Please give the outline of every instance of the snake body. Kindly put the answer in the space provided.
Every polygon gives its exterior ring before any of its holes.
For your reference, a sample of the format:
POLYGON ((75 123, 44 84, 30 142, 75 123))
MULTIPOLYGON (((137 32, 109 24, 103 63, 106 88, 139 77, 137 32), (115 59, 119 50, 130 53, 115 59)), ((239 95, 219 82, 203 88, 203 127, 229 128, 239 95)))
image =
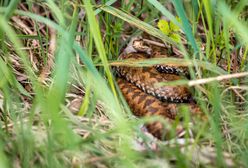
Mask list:
MULTIPOLYGON (((195 104, 191 102, 192 97, 189 89, 185 86, 157 85, 162 82, 168 82, 183 79, 178 75, 184 73, 185 75, 185 71, 179 68, 178 70, 176 66, 172 67, 168 65, 167 69, 164 65, 158 65, 153 67, 131 67, 123 66, 116 69, 118 75, 117 79, 117 83, 119 86, 122 93, 134 114, 139 117, 158 115, 171 122, 175 119, 178 113, 180 104, 185 103, 189 106, 191 112, 198 114, 200 110, 195 104), (175 70, 167 70, 169 66, 171 68, 175 70)), ((161 139, 168 136, 168 131, 164 127, 162 123, 158 122, 154 122, 146 125, 148 131, 156 137, 161 139)), ((144 59, 148 56, 144 53, 131 53, 122 57, 122 58, 131 60, 144 59)))
MULTIPOLYGON (((169 82, 178 80, 182 79, 179 75, 168 73, 161 73, 156 70, 156 68, 152 67, 118 67, 117 70, 119 76, 124 78, 128 81, 136 86, 148 94, 150 94, 156 97, 160 100, 162 101, 177 102, 189 102, 191 97, 189 90, 186 86, 174 86, 158 85, 164 82, 169 82)), ((133 60, 145 59, 146 55, 143 53, 132 53, 125 56, 125 59, 133 60)))
MULTIPOLYGON (((157 115, 162 117, 166 119, 170 123, 172 123, 172 120, 176 117, 178 109, 178 105, 175 103, 169 103, 163 102, 152 96, 144 92, 140 89, 131 83, 122 78, 118 78, 117 80, 117 84, 119 85, 121 91, 127 102, 132 110, 133 114, 139 117, 152 116, 157 115)), ((163 139, 164 134, 167 138, 169 135, 169 130, 165 130, 162 123, 158 122, 154 122, 146 125, 147 130, 153 135, 159 139, 163 139)), ((180 132, 180 129, 178 129, 178 132, 180 132)))
POLYGON ((156 70, 162 73, 173 74, 179 75, 183 75, 187 77, 187 78, 189 77, 189 73, 187 68, 178 66, 170 65, 166 64, 168 65, 155 65, 156 70))
POLYGON ((117 78, 117 82, 126 100, 133 112, 136 116, 141 116, 160 115, 165 117, 166 118, 175 119, 175 118, 177 111, 177 104, 175 103, 169 103, 163 102, 158 99, 155 97, 144 92, 140 89, 131 83, 121 78, 117 78))

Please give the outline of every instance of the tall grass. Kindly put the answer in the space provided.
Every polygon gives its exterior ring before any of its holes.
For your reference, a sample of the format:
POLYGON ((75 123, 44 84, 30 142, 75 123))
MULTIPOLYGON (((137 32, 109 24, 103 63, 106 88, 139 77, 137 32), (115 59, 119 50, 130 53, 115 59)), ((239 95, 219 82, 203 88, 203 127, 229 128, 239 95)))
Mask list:
MULTIPOLYGON (((195 165, 205 167, 226 167, 225 151, 233 156, 234 164, 247 166, 247 95, 241 96, 247 89, 245 79, 232 79, 229 83, 216 81, 196 86, 194 96, 205 115, 207 119, 202 121, 196 119, 192 128, 195 134, 193 145, 186 141, 185 148, 186 152, 182 152, 182 148, 177 142, 170 146, 164 142, 156 142, 160 151, 147 150, 142 153, 134 149, 135 135, 140 134, 145 144, 149 146, 149 138, 143 136, 139 128, 140 124, 158 119, 158 118, 133 119, 129 109, 115 84, 114 74, 109 64, 125 64, 143 66, 149 66, 163 62, 170 62, 178 63, 178 59, 156 59, 147 61, 135 62, 116 61, 124 45, 128 42, 121 39, 127 32, 124 27, 131 24, 128 36, 134 36, 138 30, 144 31, 179 49, 185 56, 185 62, 178 64, 186 64, 191 66, 191 75, 194 79, 205 78, 232 73, 232 53, 236 53, 236 57, 241 57, 241 65, 237 72, 247 71, 247 52, 248 34, 246 22, 248 16, 243 16, 248 4, 245 0, 238 2, 223 1, 215 3, 191 0, 192 6, 184 5, 182 1, 172 1, 176 14, 166 8, 166 4, 156 0, 143 1, 143 7, 140 1, 118 2, 120 7, 115 7, 116 0, 101 1, 97 4, 89 0, 85 0, 81 2, 63 1, 56 2, 48 0, 44 3, 37 3, 48 11, 53 16, 49 18, 30 12, 17 9, 21 2, 14 0, 7 3, 1 3, 0 12, 0 108, 1 115, 0 167, 12 167, 16 165, 24 167, 166 167, 174 164, 178 167, 190 167, 194 161, 194 153, 186 154, 198 146, 214 146, 213 159, 210 165, 195 165), (40 49, 40 56, 45 63, 49 57, 48 49, 40 46, 45 42, 48 47, 49 37, 44 35, 38 30, 34 30, 37 34, 33 36, 19 34, 18 28, 11 19, 13 16, 27 18, 36 23, 35 29, 39 29, 38 22, 56 31, 56 50, 54 56, 54 65, 51 72, 46 81, 41 81, 38 73, 34 68, 29 50, 25 49, 26 40, 37 39, 40 49), (191 47, 185 48, 182 42, 177 43, 158 30, 154 21, 160 18, 153 13, 165 16, 171 21, 180 26, 191 47), (66 104, 74 85, 83 88, 85 92, 83 101, 80 105, 78 115, 73 115, 66 104), (15 66, 12 61, 13 57, 19 61, 21 65, 22 72, 26 78, 24 83, 18 78, 15 66), (203 28, 206 39, 206 44, 197 38, 197 24, 203 24, 203 28), (227 65, 226 71, 217 66, 219 59, 223 59, 227 65), (99 102, 104 108, 104 113, 95 110, 93 106, 99 102), (237 97, 244 100, 246 104, 239 108, 237 104, 239 101, 237 97), (234 44, 231 40, 232 32, 237 38, 234 44), (200 45, 205 45, 205 53, 200 50, 200 45), (175 19, 176 15, 182 20, 182 24, 175 19), (144 20, 139 19, 142 14, 147 15, 144 20), (31 91, 25 87, 26 82, 31 87, 31 91), (80 43, 76 40, 77 36, 83 39, 80 43), (175 163, 169 161, 176 158, 175 163), (219 36, 222 41, 217 41, 219 36), (240 88, 235 90, 234 86, 240 88), (221 54, 217 54, 221 49, 221 54)), ((191 117, 186 108, 182 110, 186 127, 190 127, 187 122, 191 117)), ((29 6, 32 1, 28 1, 29 6)))

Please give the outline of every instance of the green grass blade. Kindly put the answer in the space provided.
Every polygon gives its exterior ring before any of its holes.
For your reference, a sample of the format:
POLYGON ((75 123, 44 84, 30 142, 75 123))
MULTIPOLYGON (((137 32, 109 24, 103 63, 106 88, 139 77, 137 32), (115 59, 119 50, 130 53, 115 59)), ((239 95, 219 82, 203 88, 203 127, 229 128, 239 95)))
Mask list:
POLYGON ((154 65, 163 63, 172 64, 180 66, 194 67, 196 65, 199 67, 209 71, 215 73, 219 75, 223 75, 227 74, 227 72, 221 68, 211 63, 205 61, 195 60, 194 61, 186 59, 170 58, 153 58, 155 59, 132 61, 126 60, 116 61, 111 63, 114 65, 120 65, 141 67, 148 67, 154 65))
POLYGON ((209 30, 207 31, 205 31, 210 41, 208 42, 210 43, 207 44, 209 48, 211 44, 212 46, 211 45, 212 50, 211 50, 213 57, 212 62, 217 63, 216 52, 215 40, 213 27, 213 22, 212 17, 213 19, 212 12, 213 11, 211 6, 211 2, 207 0, 203 0, 203 2, 205 10, 208 26, 209 30))
POLYGON ((86 54, 84 50, 83 51, 77 43, 75 43, 74 46, 75 51, 79 54, 80 58, 89 72, 90 74, 88 75, 94 76, 92 85, 91 85, 94 91, 95 90, 98 95, 99 98, 105 103, 109 105, 109 110, 107 110, 107 113, 111 120, 117 124, 117 125, 121 123, 125 120, 124 118, 124 114, 123 114, 119 104, 110 91, 106 83, 106 81, 104 81, 95 67, 93 63, 86 54), (101 86, 97 85, 101 82, 101 86), (113 103, 108 103, 108 102, 112 102, 113 103), (108 100, 106 98, 107 96, 108 100))
POLYGON ((238 14, 248 5, 248 1, 246 0, 240 0, 237 5, 236 5, 234 10, 233 11, 238 14))
POLYGON ((178 44, 176 43, 163 33, 158 29, 157 29, 150 25, 146 23, 141 21, 133 16, 130 15, 118 9, 108 6, 102 6, 101 9, 129 23, 146 32, 149 34, 158 38, 165 42, 169 42, 167 43, 171 44, 175 46, 178 46, 178 44))
POLYGON ((215 141, 216 152, 217 156, 216 159, 218 167, 223 167, 224 161, 223 162, 222 147, 223 142, 221 128, 220 122, 221 124, 221 103, 220 90, 215 86, 219 85, 216 83, 211 85, 211 93, 209 96, 209 100, 211 103, 213 107, 213 113, 211 117, 210 118, 210 123, 213 129, 212 131, 213 133, 213 137, 215 141))
POLYGON ((199 8, 197 0, 191 0, 192 5, 193 7, 194 21, 197 21, 195 19, 197 18, 199 10, 199 8))
MULTIPOLYGON (((118 0, 110 0, 108 1, 103 5, 110 6, 118 0)), ((97 15, 101 12, 102 12, 101 8, 99 8, 94 11, 95 15, 97 15)))
POLYGON ((103 64, 106 74, 107 75, 110 86, 115 96, 117 97, 117 94, 114 85, 113 81, 113 77, 112 75, 109 67, 107 58, 105 49, 103 43, 99 26, 96 20, 94 10, 93 12, 93 8, 89 0, 83 0, 83 1, 85 5, 85 9, 88 17, 88 21, 92 35, 93 35, 94 41, 96 45, 97 50, 103 64))
MULTIPOLYGON (((104 87, 104 89, 98 89, 99 93, 100 93, 104 90, 109 90, 107 86, 105 86, 105 82, 100 75, 96 68, 95 68, 93 63, 82 49, 76 42, 75 44, 74 42, 73 47, 77 53, 78 52, 87 69, 93 74, 96 79, 96 83, 101 83, 104 87)), ((16 10, 15 13, 17 13, 17 14, 29 17, 37 21, 45 24, 53 28, 62 34, 66 34, 69 32, 67 32, 61 27, 52 21, 48 19, 43 17, 29 12, 25 12, 18 10, 16 10)), ((113 110, 108 114, 111 119, 118 125, 118 123, 122 123, 123 120, 124 122, 124 118, 122 112, 122 111, 117 102, 117 105, 115 101, 112 101, 111 105, 113 105, 111 109, 113 110)), ((111 93, 107 92, 106 95, 102 94, 105 96, 100 97, 105 101, 107 101, 106 98, 107 96, 108 98, 108 100, 113 100, 112 97, 111 93)), ((3 8, 0 8, 0 12, 3 12, 7 9, 3 8)), ((110 103, 106 102, 106 104, 108 104, 110 103)))
MULTIPOLYGON (((14 88, 18 90, 19 90, 20 93, 26 96, 31 97, 31 96, 23 87, 17 80, 14 76, 14 75, 7 65, 5 64, 1 57, 0 60, 0 76, 3 78, 1 79, 2 81, 4 77, 8 83, 14 88)), ((0 87, 1 89, 1 84, 0 87)))
POLYGON ((176 20, 175 16, 172 15, 161 3, 156 0, 148 0, 149 4, 150 3, 156 8, 165 16, 171 21, 179 27, 182 28, 182 25, 176 20))
POLYGON ((186 16, 184 9, 182 5, 182 2, 179 0, 176 0, 172 1, 174 5, 179 17, 181 18, 182 22, 182 26, 185 33, 194 50, 194 56, 199 54, 199 49, 197 45, 193 35, 191 26, 186 16))
POLYGON ((4 30, 2 31, 4 32, 8 32, 7 36, 13 44, 16 50, 17 54, 19 54, 20 57, 26 72, 31 81, 33 81, 34 84, 37 78, 37 77, 34 72, 32 68, 31 69, 31 64, 29 60, 26 58, 28 58, 26 53, 19 48, 21 48, 23 47, 21 42, 17 39, 16 34, 12 28, 8 25, 6 20, 0 15, 0 25, 1 25, 0 29, 4 30))
POLYGON ((11 0, 4 15, 5 19, 8 20, 14 12, 17 7, 17 6, 20 1, 21 0, 11 0))
POLYGON ((0 167, 5 168, 9 168, 10 167, 9 163, 10 163, 6 155, 5 155, 3 143, 1 141, 0 144, 0 167))
MULTIPOLYGON (((68 33, 61 33, 58 44, 57 49, 56 61, 54 73, 54 78, 52 86, 47 94, 47 98, 45 104, 42 105, 43 111, 46 117, 44 117, 45 121, 52 120, 52 135, 56 139, 56 134, 60 134, 63 141, 62 145, 71 145, 77 143, 78 140, 76 135, 70 128, 68 122, 64 120, 60 114, 60 106, 65 98, 65 94, 67 90, 69 75, 70 64, 71 60, 74 55, 72 49, 75 36, 77 22, 78 20, 78 11, 76 7, 73 12, 72 21, 68 33)), ((63 16, 58 16, 61 17, 63 16)))
POLYGON ((54 15, 55 17, 56 15, 56 18, 60 26, 61 25, 63 28, 65 25, 65 19, 64 19, 62 11, 61 11, 54 1, 50 0, 47 0, 49 8, 50 8, 54 15))
POLYGON ((239 35, 239 37, 243 43, 244 45, 248 45, 248 29, 247 25, 245 25, 238 19, 237 15, 228 8, 226 4, 222 2, 219 6, 219 10, 228 25, 233 27, 235 32, 239 35))
POLYGON ((74 43, 74 48, 79 55, 82 62, 84 62, 85 66, 88 70, 88 76, 91 82, 91 86, 92 88, 100 99, 107 107, 106 113, 108 117, 112 120, 115 126, 117 127, 119 135, 122 137, 122 141, 121 146, 117 143, 119 153, 126 157, 121 159, 121 165, 133 165, 133 160, 137 159, 136 152, 133 151, 130 147, 130 137, 131 135, 127 133, 130 131, 130 126, 127 121, 125 117, 125 115, 122 111, 119 104, 114 96, 108 87, 105 80, 102 79, 102 78, 96 69, 92 62, 86 54, 80 47, 77 43, 74 43))

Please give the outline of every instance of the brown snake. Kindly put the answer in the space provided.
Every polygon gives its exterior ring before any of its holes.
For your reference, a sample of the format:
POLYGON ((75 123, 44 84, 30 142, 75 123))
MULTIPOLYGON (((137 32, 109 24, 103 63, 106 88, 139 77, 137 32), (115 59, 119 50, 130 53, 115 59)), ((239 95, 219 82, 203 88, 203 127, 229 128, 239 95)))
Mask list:
MULTIPOLYGON (((191 97, 189 90, 186 86, 158 86, 159 83, 166 82, 174 81, 182 79, 179 75, 168 73, 161 73, 153 67, 144 67, 140 68, 136 67, 117 67, 117 72, 119 76, 124 78, 128 81, 136 86, 148 94, 150 94, 156 97, 162 101, 176 102, 189 102, 191 97)), ((132 53, 125 56, 125 59, 134 60, 144 59, 147 58, 145 53, 132 53)), ((159 66, 159 67, 164 70, 169 68, 161 68, 164 66, 159 66)))
MULTIPOLYGON (((121 91, 126 100, 134 114, 135 115, 141 117, 146 116, 157 115, 169 120, 170 123, 175 119, 178 112, 178 109, 181 103, 188 103, 191 112, 194 113, 199 114, 200 110, 194 103, 190 103, 191 95, 189 89, 185 86, 167 86, 165 85, 161 86, 157 86, 158 83, 165 82, 173 81, 183 79, 177 74, 184 72, 179 68, 171 66, 163 66, 159 65, 154 67, 128 67, 124 66, 120 67, 117 67, 117 72, 118 76, 117 81, 121 91), (161 71, 162 68, 162 74, 159 70, 161 71), (165 69, 170 69, 168 71, 165 69)), ((154 122, 146 126, 149 132, 159 139, 166 137, 165 130, 163 126, 160 122, 154 122)), ((144 59, 148 56, 144 53, 129 53, 122 58, 131 60, 144 59)))

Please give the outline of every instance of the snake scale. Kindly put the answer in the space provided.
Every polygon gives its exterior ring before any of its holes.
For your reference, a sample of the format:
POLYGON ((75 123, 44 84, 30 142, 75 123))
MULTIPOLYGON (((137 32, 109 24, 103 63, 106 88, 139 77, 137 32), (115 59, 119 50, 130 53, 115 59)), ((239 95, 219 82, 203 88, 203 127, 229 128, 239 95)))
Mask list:
MULTIPOLYGON (((187 75, 186 70, 180 67, 169 65, 158 65, 151 67, 136 67, 120 66, 116 68, 117 74, 117 83, 121 91, 132 111, 136 116, 140 117, 156 115, 160 116, 172 123, 178 113, 179 107, 182 103, 188 105, 191 113, 195 114, 199 114, 200 110, 198 106, 194 103, 193 103, 191 94, 189 90, 186 86, 175 86, 157 85, 157 83, 174 81, 182 79, 182 78, 179 74, 187 75)), ((148 131, 156 137, 160 139, 164 139, 168 136, 167 133, 168 131, 164 129, 163 124, 159 122, 154 122, 146 125, 148 131)), ((122 55, 122 59, 135 60, 139 60, 146 59, 150 56, 144 53, 131 53, 123 56, 122 55)))

